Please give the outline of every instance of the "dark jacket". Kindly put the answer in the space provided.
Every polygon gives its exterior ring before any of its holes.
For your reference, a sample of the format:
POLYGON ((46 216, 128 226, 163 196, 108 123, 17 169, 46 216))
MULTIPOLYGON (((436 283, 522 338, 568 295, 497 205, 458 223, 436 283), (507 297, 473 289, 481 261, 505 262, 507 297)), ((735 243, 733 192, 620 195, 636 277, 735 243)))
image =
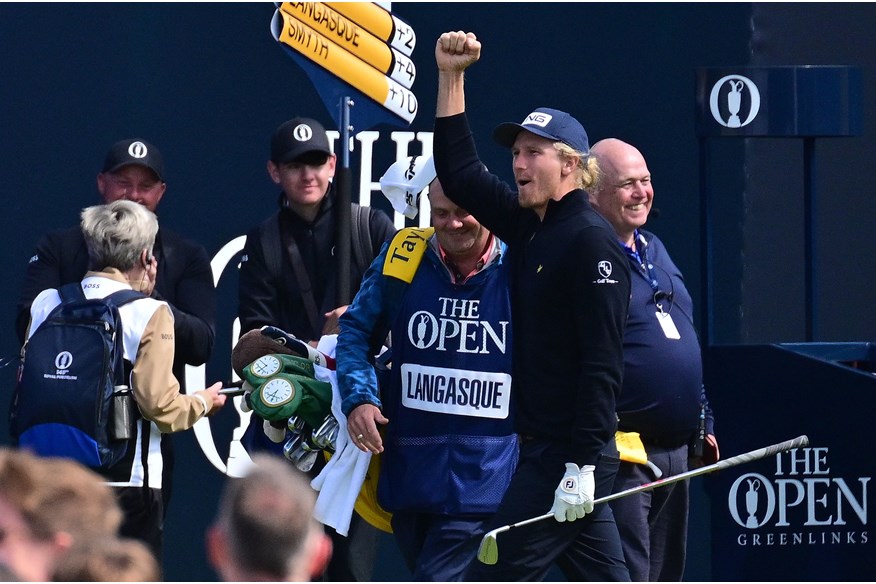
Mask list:
POLYGON ((514 337, 514 369, 512 394, 517 403, 516 427, 522 435, 554 441, 554 449, 569 462, 595 465, 603 448, 613 437, 617 426, 615 409, 623 374, 623 335, 630 295, 630 270, 611 226, 590 206, 586 192, 574 190, 558 201, 549 202, 542 222, 533 210, 520 207, 516 191, 490 173, 479 159, 465 114, 435 119, 434 154, 437 174, 447 196, 474 215, 486 227, 508 244, 508 261, 511 267, 511 290, 514 337))
MULTIPOLYGON (((337 266, 335 248, 336 213, 333 203, 333 191, 324 199, 318 215, 312 223, 308 223, 284 205, 281 194, 279 211, 248 232, 240 268, 238 313, 242 334, 265 325, 273 325, 304 340, 318 340, 322 334, 323 314, 337 308, 337 266), (318 314, 318 327, 314 327, 309 320, 288 250, 292 238, 299 249, 311 285, 318 314), (282 248, 280 274, 271 268, 264 245, 263 233, 272 225, 276 227, 278 221, 281 241, 269 240, 282 248)), ((370 207, 369 231, 370 249, 366 250, 363 267, 351 259, 351 296, 356 294, 365 271, 382 246, 395 232, 395 226, 385 212, 370 207)))
MULTIPOLYGON (((248 232, 240 267, 238 314, 241 329, 240 334, 268 325, 276 326, 298 338, 309 341, 321 339, 325 313, 338 307, 336 288, 339 275, 335 258, 336 220, 332 188, 324 200, 313 223, 306 222, 286 206, 284 194, 279 195, 279 211, 248 232), (315 326, 310 321, 288 252, 292 237, 301 254, 302 261, 311 285, 317 310, 315 326), (268 256, 278 250, 265 250, 265 244, 278 246, 281 252, 279 274, 272 268, 268 256), (279 226, 279 241, 274 237, 264 237, 266 230, 275 230, 279 226)), ((366 270, 383 245, 395 232, 394 224, 384 212, 368 207, 370 249, 366 250, 364 265, 360 266, 351 253, 351 294, 356 295, 366 270)), ((241 442, 251 454, 262 449, 280 454, 282 446, 268 441, 262 430, 263 420, 254 413, 241 442)), ((324 465, 324 459, 320 458, 310 475, 315 476, 324 465)))

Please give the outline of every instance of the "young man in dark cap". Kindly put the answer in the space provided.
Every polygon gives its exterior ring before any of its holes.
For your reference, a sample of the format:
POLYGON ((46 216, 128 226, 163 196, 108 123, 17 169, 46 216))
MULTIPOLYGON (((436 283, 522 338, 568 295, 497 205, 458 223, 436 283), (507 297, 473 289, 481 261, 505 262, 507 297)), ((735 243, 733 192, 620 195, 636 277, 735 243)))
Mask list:
POLYGON ((596 498, 610 494, 620 460, 614 438, 617 427, 616 404, 623 373, 623 337, 630 295, 630 271, 610 224, 589 205, 587 192, 599 172, 584 127, 570 114, 553 108, 537 108, 520 123, 504 123, 495 128, 494 139, 511 150, 514 188, 488 172, 479 159, 465 113, 464 70, 479 59, 481 46, 473 34, 460 31, 441 34, 435 52, 439 74, 433 155, 437 174, 449 199, 469 210, 483 224, 508 244, 514 344, 513 396, 517 407, 515 425, 521 437, 520 462, 496 514, 487 522, 486 531, 551 512, 555 517, 501 534, 497 564, 473 563, 466 575, 466 580, 491 581, 542 580, 555 562, 569 581, 629 581, 617 528, 609 505, 593 505, 596 498))
MULTIPOLYGON (((215 291, 209 258, 203 246, 160 226, 153 250, 157 265, 156 284, 151 297, 167 302, 173 315, 175 344, 173 372, 180 384, 181 392, 185 392, 185 365, 199 366, 207 361, 213 348, 215 333, 215 291)), ((97 189, 105 203, 121 199, 134 201, 155 212, 167 188, 163 159, 157 147, 140 138, 131 138, 114 143, 107 153, 101 171, 97 176, 97 189)), ((36 251, 30 258, 18 307, 16 329, 22 344, 28 328, 31 304, 36 296, 43 290, 82 280, 89 268, 88 255, 84 237, 78 224, 73 227, 50 232, 39 240, 36 251)), ((159 495, 149 502, 148 513, 157 518, 155 529, 150 535, 128 532, 123 524, 122 534, 144 539, 160 553, 164 518, 170 497, 173 460, 171 436, 163 433, 161 440, 164 473, 149 477, 149 491, 159 495)))
MULTIPOLYGON (((304 341, 318 341, 322 335, 337 333, 337 319, 358 290, 365 271, 382 246, 396 232, 392 220, 381 210, 350 205, 352 234, 338 234, 338 211, 333 180, 337 163, 324 127, 314 119, 297 117, 281 124, 272 135, 267 171, 272 181, 279 186, 278 211, 248 233, 240 269, 238 313, 242 334, 266 325, 276 326, 304 341), (350 287, 352 297, 340 303, 337 291, 339 269, 336 250, 340 237, 351 237, 350 287)), ((355 514, 347 539, 331 531, 335 551, 325 576, 330 581, 369 581, 377 544, 377 531, 355 514)), ((254 414, 242 442, 251 454, 259 450, 270 450, 281 456, 285 433, 282 429, 274 433, 274 443, 265 436, 263 420, 254 414)), ((320 456, 309 474, 316 476, 325 464, 320 456)))

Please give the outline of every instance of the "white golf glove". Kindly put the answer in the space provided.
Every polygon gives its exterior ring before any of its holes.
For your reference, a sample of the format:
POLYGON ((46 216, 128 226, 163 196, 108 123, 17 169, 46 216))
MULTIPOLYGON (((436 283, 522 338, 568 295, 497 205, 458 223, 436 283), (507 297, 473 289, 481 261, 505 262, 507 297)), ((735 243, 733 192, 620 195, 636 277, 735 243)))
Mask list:
POLYGON ((571 521, 582 518, 593 510, 595 485, 594 475, 595 465, 586 465, 579 468, 577 464, 571 463, 566 463, 566 472, 555 492, 554 502, 551 511, 558 522, 571 521))

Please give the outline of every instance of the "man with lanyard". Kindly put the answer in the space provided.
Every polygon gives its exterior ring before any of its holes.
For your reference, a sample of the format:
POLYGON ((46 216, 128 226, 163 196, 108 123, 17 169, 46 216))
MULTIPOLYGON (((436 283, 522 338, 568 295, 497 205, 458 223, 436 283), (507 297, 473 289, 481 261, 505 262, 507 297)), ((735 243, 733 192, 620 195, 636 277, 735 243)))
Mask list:
MULTIPOLYGON (((618 401, 619 430, 638 433, 646 452, 648 461, 659 469, 661 477, 675 475, 688 471, 689 446, 697 464, 717 462, 718 446, 713 430, 714 421, 703 387, 701 351, 693 321, 693 303, 680 271, 657 236, 642 229, 652 208, 654 192, 649 169, 639 150, 621 140, 610 138, 595 143, 590 151, 598 160, 601 171, 600 181, 590 192, 591 203, 614 227, 619 242, 628 257, 632 275, 632 295, 624 339, 625 368, 622 392, 618 401)), ((685 564, 689 493, 688 481, 681 481, 650 491, 621 498, 611 502, 618 526, 631 579, 635 581, 682 581, 685 564)), ((647 465, 622 460, 614 486, 615 493, 657 479, 647 465)))
POLYGON ((337 352, 339 390, 350 436, 364 452, 381 453, 378 499, 383 508, 392 513, 392 531, 415 581, 460 581, 467 565, 475 558, 486 518, 496 510, 515 467, 518 447, 510 413, 511 329, 506 267, 503 261, 504 245, 472 216, 446 198, 438 181, 434 179, 428 188, 433 229, 405 229, 377 256, 349 310, 341 316, 337 352), (378 391, 374 357, 387 333, 392 333, 391 368, 378 391))

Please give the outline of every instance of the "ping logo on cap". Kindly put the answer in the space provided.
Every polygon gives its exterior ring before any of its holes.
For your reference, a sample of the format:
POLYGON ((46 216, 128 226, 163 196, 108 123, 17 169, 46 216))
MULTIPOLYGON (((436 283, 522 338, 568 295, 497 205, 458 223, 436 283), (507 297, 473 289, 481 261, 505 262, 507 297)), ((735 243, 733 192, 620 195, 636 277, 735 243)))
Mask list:
POLYGON ((305 142, 309 141, 313 137, 313 132, 309 125, 303 124, 298 124, 293 131, 293 136, 297 141, 301 142, 305 142))
POLYGON ((143 142, 139 141, 134 141, 129 145, 128 149, 128 153, 132 158, 139 159, 146 157, 148 154, 148 148, 143 142))
POLYGON ((553 116, 549 114, 542 112, 535 111, 529 114, 525 119, 521 125, 534 125, 542 127, 546 127, 551 121, 553 116))

